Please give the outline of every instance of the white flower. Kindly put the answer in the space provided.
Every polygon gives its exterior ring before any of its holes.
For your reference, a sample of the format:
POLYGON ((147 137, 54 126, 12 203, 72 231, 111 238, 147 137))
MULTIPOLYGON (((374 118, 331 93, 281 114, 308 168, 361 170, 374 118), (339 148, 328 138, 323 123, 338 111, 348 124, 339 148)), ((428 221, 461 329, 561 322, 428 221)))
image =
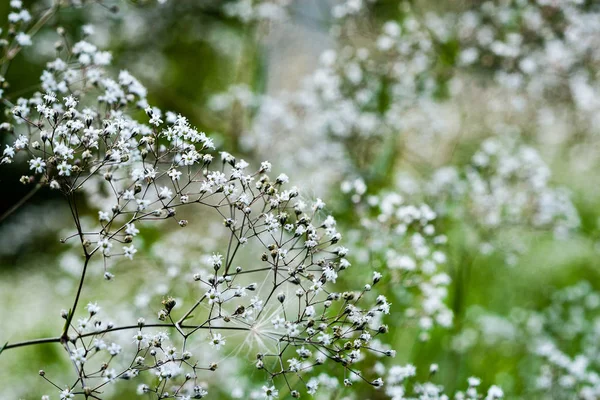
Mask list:
POLYGON ((215 269, 219 269, 222 265, 223 256, 220 254, 216 253, 209 257, 209 262, 212 266, 215 269))
POLYGON ((383 386, 384 383, 382 378, 378 378, 371 382, 371 383, 375 388, 379 388, 383 386))
POLYGON ((274 232, 278 230, 280 225, 280 224, 277 218, 271 213, 270 213, 265 216, 265 223, 269 232, 274 232))
POLYGON ((314 395, 318 389, 319 381, 315 378, 314 377, 310 379, 306 385, 308 395, 309 394, 314 395))
POLYGON ((93 315, 97 314, 100 310, 101 308, 96 304, 98 303, 88 303, 87 307, 86 307, 88 312, 93 315))
POLYGON ((323 275, 325 276, 326 280, 335 283, 338 276, 337 272, 332 268, 333 267, 328 266, 323 269, 323 275))
POLYGON ((43 173, 45 169, 46 165, 46 163, 39 157, 36 158, 29 161, 30 169, 34 170, 37 173, 43 173))
POLYGON ((302 364, 298 359, 294 358, 292 358, 287 361, 289 364, 289 370, 292 372, 296 372, 301 368, 302 364))
POLYGON ((131 261, 133 258, 133 256, 136 252, 137 254, 137 248, 136 250, 133 244, 132 245, 123 247, 124 255, 126 257, 130 259, 131 261))
POLYGON ((78 348, 73 350, 72 350, 70 358, 76 363, 79 365, 83 365, 86 361, 86 350, 83 348, 78 348))
POLYGON ((72 166, 67 163, 66 161, 62 161, 57 167, 57 168, 59 172, 59 176, 70 176, 71 174, 71 172, 72 166))
POLYGON ((142 395, 148 393, 150 390, 149 386, 145 384, 141 384, 139 385, 138 386, 136 392, 138 395, 142 395))
MULTIPOLYGON (((20 150, 26 148, 29 141, 27 137, 23 135, 20 135, 14 143, 14 147, 16 150, 20 150)), ((41 160, 40 158, 37 159, 41 160)))
POLYGON ((131 190, 125 190, 123 193, 123 199, 128 201, 135 200, 134 192, 131 190))
POLYGON ((214 334, 211 339, 210 342, 211 347, 213 347, 217 350, 220 350, 221 346, 223 346, 226 342, 226 341, 219 332, 218 334, 214 334))
POLYGON ((272 167, 271 163, 268 161, 263 161, 261 164, 260 171, 263 172, 270 172, 272 167))
POLYGON ((205 397, 207 394, 208 396, 208 391, 203 388, 200 386, 194 386, 193 390, 194 398, 199 399, 205 397))
POLYGON ((278 398, 279 393, 278 390, 276 390, 275 386, 264 386, 262 387, 264 398, 266 400, 272 400, 278 398))
POLYGON ((405 365, 407 366, 402 366, 396 365, 391 367, 388 372, 389 376, 390 384, 395 384, 400 383, 407 378, 412 377, 416 375, 416 368, 410 364, 405 365))
POLYGON ((69 96, 64 98, 63 98, 65 106, 68 108, 72 108, 77 106, 78 101, 75 97, 71 96, 69 96))
POLYGON ((9 146, 10 145, 6 145, 6 147, 3 152, 3 155, 10 158, 14 157, 15 153, 15 152, 14 148, 9 146))
POLYGON ((32 45, 32 41, 30 35, 23 33, 24 32, 19 32, 15 37, 15 39, 19 45, 23 47, 30 46, 32 45))
POLYGON ((281 184, 285 184, 289 182, 289 178, 286 174, 282 173, 276 178, 276 182, 281 184))
POLYGON ((272 324, 274 329, 279 329, 285 326, 285 320, 280 316, 277 317, 273 318, 271 321, 272 324))
POLYGON ((206 292, 206 296, 208 300, 208 304, 219 303, 221 302, 221 293, 217 290, 215 288, 211 288, 206 292))
POLYGON ((106 222, 110 221, 110 216, 109 212, 101 211, 98 212, 99 220, 102 221, 106 222))
POLYGON ((121 351, 121 346, 120 346, 115 343, 110 343, 112 344, 107 347, 107 351, 108 351, 110 355, 114 356, 118 355, 121 351))
POLYGON ((499 387, 495 385, 492 385, 489 389, 487 393, 486 400, 490 400, 499 399, 503 398, 504 396, 503 390, 499 387))
POLYGON ((127 235, 136 236, 140 231, 134 226, 136 225, 132 223, 128 223, 127 225, 126 223, 126 228, 125 232, 127 235))
POLYGON ((295 324, 291 323, 287 325, 287 335, 294 337, 298 336, 300 333, 299 329, 298 324, 295 324))
POLYGON ((319 198, 317 198, 315 202, 314 202, 312 207, 313 211, 315 211, 320 210, 324 208, 326 204, 319 198))
POLYGON ((470 377, 469 376, 468 381, 469 386, 474 387, 476 387, 480 385, 481 381, 479 378, 475 377, 470 377))
POLYGON ((137 206, 137 210, 140 211, 142 211, 146 209, 150 204, 150 200, 148 199, 136 199, 137 206))
POLYGON ((311 351, 302 346, 301 348, 296 350, 297 354, 302 358, 307 358, 311 356, 311 351))
POLYGON ((149 122, 151 122, 149 123, 156 126, 160 126, 163 122, 162 118, 161 120, 159 114, 154 114, 151 118, 149 122))
POLYGON ((106 370, 104 374, 105 380, 107 382, 113 381, 116 378, 117 374, 115 370, 116 369, 110 369, 106 370))
POLYGON ((323 344, 327 346, 327 345, 331 344, 332 340, 331 335, 325 333, 321 333, 317 338, 318 341, 323 344))
POLYGON ((106 349, 107 345, 106 344, 103 340, 96 338, 95 337, 92 343, 92 347, 99 351, 99 350, 103 350, 106 349))
POLYGON ((162 187, 159 192, 159 198, 163 200, 167 200, 172 198, 173 194, 173 193, 170 189, 166 187, 162 187))
POLYGON ((171 169, 170 171, 169 169, 168 176, 174 181, 179 181, 182 174, 181 172, 175 169, 171 169))
POLYGON ((169 379, 173 378, 177 376, 182 372, 182 368, 177 364, 172 362, 167 362, 169 363, 165 363, 158 368, 157 375, 162 378, 169 379))
POLYGON ((90 24, 87 24, 82 26, 82 32, 85 36, 89 36, 93 35, 95 31, 94 26, 90 24))

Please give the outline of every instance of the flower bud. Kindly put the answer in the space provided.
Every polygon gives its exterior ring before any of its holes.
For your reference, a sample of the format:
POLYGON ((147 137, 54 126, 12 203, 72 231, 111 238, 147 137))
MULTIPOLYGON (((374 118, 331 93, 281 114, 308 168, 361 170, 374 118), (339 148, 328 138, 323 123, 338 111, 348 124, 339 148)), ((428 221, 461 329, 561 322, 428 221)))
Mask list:
POLYGON ((168 312, 169 312, 173 309, 176 304, 176 302, 172 297, 168 297, 167 299, 162 301, 162 303, 167 311, 168 312))

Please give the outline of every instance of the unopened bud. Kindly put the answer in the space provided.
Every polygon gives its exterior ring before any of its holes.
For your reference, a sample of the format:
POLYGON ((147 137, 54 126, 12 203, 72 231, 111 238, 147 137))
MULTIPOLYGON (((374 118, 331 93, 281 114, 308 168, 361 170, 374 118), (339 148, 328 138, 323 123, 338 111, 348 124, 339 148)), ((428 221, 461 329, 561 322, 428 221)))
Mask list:
POLYGON ((281 303, 283 303, 284 302, 286 297, 284 293, 279 293, 277 296, 278 301, 281 303))

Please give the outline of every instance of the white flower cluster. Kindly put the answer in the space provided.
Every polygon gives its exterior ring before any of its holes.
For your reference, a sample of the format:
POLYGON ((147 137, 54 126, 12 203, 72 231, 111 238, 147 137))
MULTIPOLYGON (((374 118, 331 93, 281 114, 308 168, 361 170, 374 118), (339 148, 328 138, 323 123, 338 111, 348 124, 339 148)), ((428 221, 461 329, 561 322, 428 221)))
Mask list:
POLYGON ((543 360, 533 387, 542 392, 560 396, 576 393, 579 398, 587 400, 598 398, 600 394, 600 366, 598 362, 600 354, 598 323, 600 323, 600 293, 592 288, 588 282, 582 282, 556 292, 549 307, 540 313, 532 313, 526 323, 526 332, 531 339, 528 344, 531 352, 543 360))
POLYGON ((589 282, 584 281, 558 290, 552 294, 550 304, 540 311, 517 308, 513 309, 508 317, 490 314, 482 310, 471 313, 477 317, 470 320, 473 324, 463 329, 461 333, 453 338, 453 349, 459 353, 471 348, 477 351, 491 351, 495 348, 503 348, 505 343, 511 343, 513 351, 524 361, 522 375, 523 381, 532 395, 541 396, 553 396, 564 400, 575 395, 579 398, 587 400, 596 399, 600 394, 600 352, 598 327, 600 323, 600 292, 592 287, 589 282))
MULTIPOLYGON (((504 393, 502 389, 497 386, 493 385, 488 388, 487 392, 479 392, 479 387, 481 384, 481 379, 474 377, 468 378, 468 389, 456 392, 453 396, 446 393, 443 387, 430 381, 422 383, 416 382, 411 382, 417 374, 416 367, 410 364, 406 365, 395 365, 387 369, 387 381, 386 394, 393 400, 416 399, 439 400, 473 400, 478 399, 495 400, 504 398, 504 393)), ((434 364, 430 368, 430 379, 438 372, 438 365, 434 364)))
MULTIPOLYGON (((252 123, 244 137, 242 145, 256 150, 261 154, 269 152, 275 146, 297 149, 283 161, 305 169, 315 166, 315 159, 332 166, 331 170, 347 170, 347 158, 356 159, 357 142, 363 145, 371 144, 372 138, 391 135, 405 127, 403 116, 420 102, 433 96, 437 90, 437 82, 432 71, 435 61, 431 55, 434 41, 430 32, 416 19, 411 19, 406 24, 404 35, 400 35, 402 29, 396 22, 390 21, 384 25, 376 48, 355 47, 340 43, 339 48, 326 50, 321 54, 317 69, 302 81, 301 87, 297 90, 276 95, 261 95, 252 93, 245 85, 231 86, 228 91, 214 96, 209 105, 216 111, 224 111, 236 104, 256 110, 252 123)), ((341 30, 352 28, 354 19, 360 17, 365 2, 348 1, 333 8, 334 14, 344 8, 335 26, 341 30)), ((321 173, 318 180, 324 188, 339 176, 321 173)))
POLYGON ((361 220, 361 231, 359 239, 355 245, 366 259, 360 261, 381 264, 385 269, 386 275, 391 275, 392 295, 407 306, 405 317, 417 320, 422 333, 420 339, 427 340, 428 336, 427 332, 437 325, 448 328, 452 325, 453 313, 445 303, 448 292, 447 286, 451 283, 451 278, 445 272, 446 255, 443 248, 447 240, 446 236, 437 232, 436 225, 437 214, 425 204, 415 205, 407 204, 402 196, 396 193, 388 193, 377 196, 368 196, 365 204, 357 204, 357 213, 363 213, 361 220), (366 206, 366 210, 361 209, 366 206))
MULTIPOLYGON (((208 345, 218 351, 229 343, 224 331, 244 332, 260 346, 255 367, 264 372, 270 381, 285 382, 294 398, 300 393, 291 387, 286 375, 304 376, 321 364, 337 364, 343 370, 365 380, 360 367, 370 353, 392 357, 395 353, 381 345, 378 338, 388 331, 380 319, 388 313, 390 305, 382 294, 367 305, 372 288, 382 277, 378 274, 359 291, 335 292, 333 285, 350 264, 333 216, 322 215, 326 204, 320 199, 306 203, 295 186, 284 190, 290 179, 284 174, 270 178, 271 164, 265 160, 256 171, 248 172, 249 164, 221 151, 220 162, 213 162, 213 139, 192 127, 185 117, 148 106, 145 87, 125 70, 114 80, 106 70, 112 56, 88 41, 79 41, 50 63, 41 78, 41 91, 31 97, 18 99, 12 110, 13 124, 2 124, 2 129, 15 137, 13 143, 7 146, 1 162, 27 161, 31 175, 22 177, 22 183, 36 183, 62 192, 70 208, 76 232, 63 241, 78 237, 84 257, 82 273, 72 308, 61 315, 67 322, 59 339, 71 356, 78 380, 59 395, 66 399, 75 395, 96 396, 107 382, 135 379, 140 372, 153 371, 159 380, 139 386, 140 393, 154 393, 157 398, 202 398, 207 390, 197 384, 198 372, 217 370, 217 362, 204 366, 188 361, 192 356, 184 347, 194 332, 208 332, 208 345), (197 301, 175 321, 176 298, 166 296, 158 313, 159 323, 116 326, 96 319, 100 309, 94 302, 87 305, 88 315, 73 323, 88 267, 100 256, 106 280, 113 280, 109 260, 118 255, 133 259, 138 250, 133 243, 146 221, 173 220, 185 228, 189 222, 177 216, 184 206, 213 210, 227 231, 227 250, 208 257, 208 273, 193 275, 197 301), (107 333, 138 328, 139 332, 133 336, 136 349, 132 360, 120 373, 112 363, 125 346, 104 342, 107 333), (97 223, 85 227, 81 199, 99 188, 107 193, 97 211, 97 223), (175 329, 185 341, 181 352, 168 345, 165 332, 147 333, 146 328, 175 329), (108 353, 109 360, 95 367, 88 363, 96 353, 108 353), (148 123, 138 122, 143 110, 148 123), (251 261, 242 259, 242 254, 251 254, 251 261)), ((319 386, 314 379, 307 379, 306 390, 313 395, 319 386)), ((276 398, 277 388, 266 385, 265 398, 276 398)), ((380 388, 381 378, 369 382, 380 388)), ((87 26, 84 33, 88 36, 92 30, 87 26)))
MULTIPOLYGON (((596 5, 586 5, 579 1, 512 1, 487 2, 463 12, 438 13, 401 7, 402 18, 378 23, 365 34, 364 20, 369 18, 368 1, 347 1, 333 6, 334 23, 331 29, 332 49, 323 51, 318 65, 297 90, 275 94, 257 94, 238 84, 212 100, 211 105, 217 111, 236 104, 255 109, 241 139, 243 145, 261 154, 269 154, 274 146, 281 146, 281 152, 293 148, 282 161, 302 167, 304 175, 314 171, 314 164, 328 163, 342 174, 371 167, 369 161, 386 152, 390 147, 410 140, 406 134, 413 131, 428 138, 431 133, 448 135, 448 120, 467 110, 451 110, 455 115, 442 114, 445 106, 473 93, 466 90, 477 86, 483 93, 474 94, 482 107, 503 119, 498 123, 506 124, 516 111, 526 120, 540 122, 535 128, 542 140, 558 129, 557 119, 572 133, 582 129, 591 134, 596 132, 598 110, 596 78, 590 72, 597 63, 600 37, 596 22, 600 13, 596 5), (508 100, 498 99, 487 81, 481 86, 481 69, 494 73, 496 85, 507 89, 508 100), (554 110, 548 101, 564 97, 560 110, 554 110)), ((313 178, 325 188, 338 179, 339 175, 318 173, 313 178)), ((412 161, 409 153, 402 155, 412 161)))
MULTIPOLYGON (((8 15, 8 20, 9 26, 7 32, 3 32, 0 28, 0 42, 5 51, 6 57, 14 57, 13 52, 18 52, 18 49, 32 45, 31 35, 27 31, 27 30, 33 19, 31 14, 27 9, 23 7, 23 2, 20 0, 10 0, 9 4, 11 9, 8 15)), ((2 91, 0 88, 0 98, 2 98, 2 91)), ((0 83, 4 82, 0 79, 0 83)))
POLYGON ((582 1, 564 1, 558 2, 541 0, 533 2, 526 1, 486 2, 479 8, 448 18, 456 22, 457 30, 456 34, 461 46, 459 57, 459 64, 493 70, 498 83, 514 89, 525 89, 529 94, 536 97, 556 94, 565 88, 575 100, 577 104, 589 108, 578 101, 586 90, 592 90, 593 78, 587 72, 587 67, 597 64, 599 55, 598 49, 599 37, 598 24, 600 13, 596 7, 587 7, 582 1))
POLYGON ((484 141, 479 149, 472 157, 469 164, 465 168, 445 167, 437 170, 427 184, 425 190, 437 210, 442 214, 457 213, 457 217, 474 224, 481 233, 482 251, 488 252, 494 247, 490 242, 491 238, 484 232, 503 228, 508 229, 518 226, 549 230, 560 238, 579 227, 580 219, 566 189, 555 187, 551 182, 551 172, 536 150, 509 138, 491 138, 484 141), (460 209, 456 210, 456 204, 460 205, 460 209))

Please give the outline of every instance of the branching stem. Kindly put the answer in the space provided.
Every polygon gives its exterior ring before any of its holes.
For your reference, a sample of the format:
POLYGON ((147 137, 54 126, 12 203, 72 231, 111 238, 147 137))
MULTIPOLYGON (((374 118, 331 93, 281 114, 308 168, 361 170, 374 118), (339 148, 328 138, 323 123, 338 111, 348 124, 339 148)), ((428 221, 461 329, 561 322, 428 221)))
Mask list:
MULTIPOLYGON (((99 335, 111 332, 126 330, 150 328, 176 328, 176 324, 156 323, 157 324, 131 325, 109 328, 104 330, 91 332, 78 335, 76 339, 99 335)), ((35 339, 19 342, 6 344, 3 349, 4 351, 16 348, 49 343, 60 343, 64 340, 62 336, 60 337, 55 337, 35 339)), ((183 329, 193 329, 195 330, 200 329, 223 330, 248 331, 252 328, 245 327, 223 326, 209 326, 179 325, 183 329)))

